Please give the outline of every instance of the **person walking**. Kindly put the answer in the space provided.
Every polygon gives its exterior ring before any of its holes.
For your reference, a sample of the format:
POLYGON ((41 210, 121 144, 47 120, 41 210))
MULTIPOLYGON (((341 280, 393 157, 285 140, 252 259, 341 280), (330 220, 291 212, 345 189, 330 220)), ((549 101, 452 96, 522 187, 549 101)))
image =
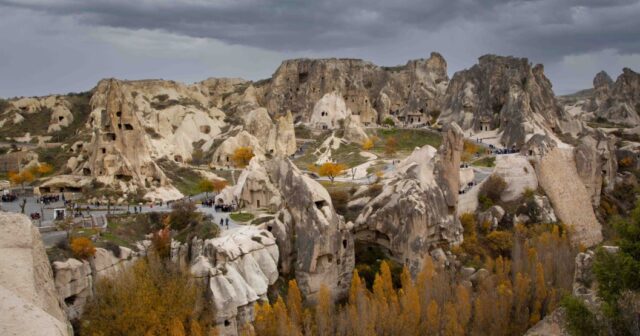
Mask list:
POLYGON ((229 220, 228 216, 225 220, 227 230, 228 228, 229 230, 229 220))

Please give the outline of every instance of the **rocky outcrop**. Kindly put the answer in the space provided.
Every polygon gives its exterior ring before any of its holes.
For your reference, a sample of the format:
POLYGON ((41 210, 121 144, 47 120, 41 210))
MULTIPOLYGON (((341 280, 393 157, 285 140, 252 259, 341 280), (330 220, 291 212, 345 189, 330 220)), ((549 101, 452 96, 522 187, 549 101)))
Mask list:
POLYGON ((591 195, 585 186, 576 168, 576 163, 573 150, 569 148, 556 148, 541 158, 536 167, 536 171, 539 183, 549 198, 559 219, 574 230, 571 237, 574 243, 586 246, 592 246, 602 241, 601 225, 597 220, 593 211, 591 195))
POLYGON ((575 160, 577 171, 580 177, 591 197, 594 208, 599 206, 603 184, 607 191, 612 191, 614 187, 616 174, 618 169, 615 151, 615 138, 606 136, 602 131, 597 131, 590 134, 586 135, 579 139, 579 144, 575 147, 574 152, 575 160))
POLYGON ((279 268, 283 276, 295 276, 303 295, 311 301, 315 300, 321 285, 329 287, 336 298, 343 297, 347 294, 354 266, 354 243, 349 227, 335 211, 329 194, 320 184, 302 173, 287 159, 277 159, 266 163, 271 181, 279 190, 283 198, 282 207, 275 215, 275 219, 263 225, 276 236, 280 255, 279 268))
POLYGON ((477 222, 480 223, 481 227, 487 227, 493 230, 497 229, 500 222, 503 218, 506 212, 502 207, 496 205, 491 207, 485 211, 481 212, 477 216, 477 222))
POLYGON ((558 308, 551 313, 546 316, 527 331, 524 335, 527 336, 570 336, 571 334, 566 327, 566 314, 563 308, 558 308))
POLYGON ((246 226, 232 230, 223 231, 220 237, 206 240, 199 240, 195 238, 191 245, 191 273, 206 284, 208 298, 215 311, 213 318, 219 335, 228 336, 238 335, 238 329, 253 320, 253 306, 257 301, 266 300, 268 286, 273 285, 278 278, 278 268, 279 252, 273 235, 268 231, 251 226, 246 226))
POLYGON ((380 67, 366 61, 354 59, 298 59, 284 61, 269 81, 260 87, 259 103, 276 115, 291 111, 296 121, 310 122, 315 105, 325 95, 333 93, 342 97, 347 106, 360 120, 365 126, 379 122, 390 116, 402 122, 424 123, 439 112, 440 100, 446 88, 447 81, 446 62, 440 54, 432 53, 429 59, 424 59, 409 61, 406 65, 392 68, 380 67))
POLYGON ((70 320, 78 319, 83 312, 87 301, 94 295, 95 287, 95 283, 102 278, 113 278, 126 269, 131 265, 137 256, 131 249, 121 246, 117 248, 118 253, 117 257, 112 251, 101 248, 96 248, 96 254, 88 260, 80 260, 72 258, 62 261, 53 262, 52 265, 55 275, 55 288, 60 301, 64 303, 63 307, 70 320))
POLYGON ((253 151, 254 155, 261 156, 265 155, 265 151, 260 140, 248 132, 243 130, 234 136, 228 138, 222 142, 215 151, 212 158, 212 163, 221 166, 233 166, 234 164, 232 159, 236 149, 243 147, 248 147, 253 151))
POLYGON ((513 201, 521 197, 523 193, 527 190, 535 191, 538 187, 538 182, 535 170, 526 157, 518 155, 513 155, 500 155, 496 157, 496 166, 493 174, 500 177, 506 182, 506 187, 501 196, 501 200, 505 202, 513 201))
POLYGON ((457 72, 450 81, 445 96, 440 120, 444 122, 456 121, 465 130, 471 130, 475 132, 491 130, 498 130, 501 134, 500 142, 507 147, 515 146, 520 147, 527 141, 530 135, 537 133, 543 134, 552 132, 553 130, 560 131, 560 120, 565 120, 564 111, 557 102, 551 88, 551 84, 544 74, 543 65, 532 66, 526 58, 503 57, 492 55, 486 55, 479 58, 479 63, 467 70, 457 72))
POLYGON ((60 336, 73 334, 55 290, 52 271, 39 233, 26 216, 22 215, 0 212, 0 335, 51 335, 60 336))
POLYGON ((264 166, 264 158, 258 157, 254 157, 240 175, 237 184, 233 186, 233 199, 239 200, 241 207, 252 209, 266 208, 276 212, 280 207, 282 198, 279 190, 273 184, 270 180, 268 173, 264 166))
POLYGON ((462 137, 458 127, 454 126, 446 133, 440 154, 434 148, 427 145, 414 151, 409 157, 399 163, 395 174, 382 182, 381 191, 374 194, 364 207, 355 221, 353 230, 356 240, 362 243, 380 246, 387 250, 391 257, 403 263, 415 274, 422 268, 423 260, 434 250, 443 246, 453 246, 462 242, 462 228, 456 214, 457 195, 459 188, 459 161, 462 137))
POLYGON ((460 171, 461 155, 464 145, 464 134, 458 125, 454 122, 446 126, 444 133, 442 145, 439 150, 439 160, 437 161, 435 173, 439 184, 442 188, 446 199, 447 205, 454 208, 458 202, 458 192, 460 189, 460 171))
POLYGON ((74 118, 73 114, 71 111, 71 103, 63 96, 52 95, 52 96, 17 99, 10 102, 11 106, 9 109, 15 111, 15 116, 13 122, 15 124, 21 123, 24 119, 23 115, 38 113, 45 113, 49 114, 49 122, 46 133, 51 133, 59 131, 64 128, 69 126, 73 122, 74 118))
POLYGON ((589 102, 588 107, 590 111, 593 111, 596 117, 603 118, 611 122, 619 123, 636 126, 640 123, 640 75, 629 68, 624 68, 622 74, 613 82, 606 72, 601 72, 596 75, 593 82, 594 88, 594 93, 589 102))
POLYGON ((282 156, 287 156, 296 152, 296 141, 292 114, 288 113, 277 118, 274 124, 265 108, 259 108, 249 112, 245 120, 245 128, 248 132, 256 137, 263 146, 267 154, 282 156))

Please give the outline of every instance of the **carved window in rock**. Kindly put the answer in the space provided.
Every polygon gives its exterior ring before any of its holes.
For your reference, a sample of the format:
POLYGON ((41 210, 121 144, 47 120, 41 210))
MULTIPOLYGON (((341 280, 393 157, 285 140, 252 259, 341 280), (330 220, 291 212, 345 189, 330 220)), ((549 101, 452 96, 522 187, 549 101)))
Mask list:
POLYGON ((119 117, 123 116, 122 115, 122 113, 123 112, 120 111, 116 112, 116 116, 119 117))
POLYGON ((132 125, 127 123, 128 124, 124 124, 124 129, 127 130, 132 130, 134 129, 132 125))
POLYGON ((116 134, 114 133, 105 133, 104 136, 104 140, 107 141, 115 141, 116 139, 116 134))
POLYGON ((209 134, 211 131, 211 127, 208 125, 202 125, 198 128, 200 128, 200 132, 205 134, 209 134))

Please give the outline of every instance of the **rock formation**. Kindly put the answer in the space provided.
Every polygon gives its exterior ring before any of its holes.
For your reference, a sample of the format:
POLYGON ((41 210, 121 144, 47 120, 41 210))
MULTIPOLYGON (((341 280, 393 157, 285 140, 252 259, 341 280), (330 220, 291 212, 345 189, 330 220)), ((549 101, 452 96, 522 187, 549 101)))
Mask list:
POLYGON ((592 206, 592 199, 591 195, 585 186, 576 168, 575 154, 571 148, 562 148, 556 147, 549 153, 543 156, 535 167, 539 183, 546 193, 553 205, 557 217, 564 223, 573 228, 572 240, 576 244, 582 244, 586 246, 593 246, 602 240, 601 226, 595 216, 592 206))
POLYGON ((52 270, 49 263, 40 235, 29 219, 23 215, 0 212, 0 335, 44 335, 64 336, 72 334, 71 329, 55 290, 52 270))
POLYGON ((494 174, 502 178, 506 183, 506 188, 501 195, 501 200, 505 202, 513 201, 521 197, 524 191, 528 189, 534 191, 538 188, 538 182, 535 170, 526 157, 518 155, 500 155, 496 157, 496 166, 494 170, 494 174))
POLYGON ((228 336, 238 336, 238 328, 253 320, 253 305, 260 300, 266 300, 268 286, 273 285, 278 278, 278 268, 279 252, 273 235, 268 231, 251 226, 246 226, 232 230, 223 231, 220 237, 212 239, 202 240, 195 238, 191 245, 191 273, 207 285, 207 295, 210 299, 215 311, 214 319, 219 335, 228 336))
POLYGON ((283 276, 295 276, 301 291, 306 298, 313 301, 322 284, 328 286, 335 298, 344 297, 348 291, 354 265, 354 243, 349 227, 335 211, 329 194, 320 184, 302 173, 287 159, 277 159, 266 163, 271 181, 279 190, 283 198, 282 207, 275 215, 275 219, 263 225, 276 236, 280 255, 279 269, 283 276))
POLYGON ((275 124, 272 121, 270 116, 265 108, 258 108, 250 112, 244 120, 245 126, 245 130, 257 138, 268 154, 282 156, 287 156, 296 152, 296 141, 292 114, 288 113, 277 118, 275 124))
POLYGON ((629 68, 624 68, 622 73, 614 83, 605 71, 601 72, 596 75, 593 82, 594 88, 594 93, 589 102, 588 109, 594 112, 596 117, 600 117, 612 122, 636 126, 640 123, 640 75, 629 68))
MULTIPOLYGON (((424 258, 429 256, 430 251, 444 245, 451 246, 462 243, 462 228, 457 218, 456 211, 459 177, 460 152, 462 148, 462 135, 460 130, 454 123, 443 140, 441 152, 437 154, 435 148, 428 145, 415 150, 411 155, 398 164, 396 173, 388 179, 383 181, 380 192, 367 197, 371 197, 364 207, 355 221, 353 230, 357 241, 380 246, 387 250, 391 257, 405 264, 415 274, 421 269, 424 258)), ((365 196, 365 193, 357 192, 355 196, 365 196)))
POLYGON ((266 208, 276 212, 280 207, 282 198, 279 190, 271 182, 267 171, 264 166, 264 158, 258 157, 254 157, 250 162, 249 166, 244 169, 238 179, 238 182, 232 188, 233 197, 232 200, 238 200, 241 207, 252 209, 266 208))
POLYGON ((574 153, 577 171, 580 177, 591 197, 594 208, 598 207, 600 203, 600 197, 603 185, 606 186, 607 191, 612 191, 615 184, 615 178, 618 168, 615 153, 615 138, 607 137, 602 131, 597 131, 592 134, 588 134, 579 139, 579 144, 574 148, 574 153))
POLYGON ((426 123, 434 115, 439 113, 440 99, 445 90, 448 79, 446 71, 446 62, 440 54, 432 53, 429 59, 424 59, 409 61, 406 65, 392 68, 380 67, 366 61, 354 59, 298 59, 284 61, 274 74, 271 79, 260 86, 259 103, 275 114, 283 114, 290 110, 296 121, 309 122, 316 103, 328 94, 334 93, 341 96, 350 110, 366 125, 377 123, 390 116, 407 123, 426 123))
POLYGON ((560 121, 565 119, 564 111, 556 101, 549 80, 545 77, 542 64, 532 67, 526 58, 503 57, 492 55, 486 55, 479 58, 479 63, 467 70, 457 72, 450 81, 445 96, 440 120, 444 122, 456 121, 463 130, 482 131, 496 130, 501 133, 500 141, 505 147, 522 146, 533 133, 545 134, 560 130, 561 125, 560 121))
POLYGON ((261 156, 265 155, 265 151, 260 140, 248 132, 243 130, 234 136, 228 138, 221 143, 214 152, 211 163, 222 166, 232 166, 235 164, 232 160, 235 150, 241 147, 248 147, 252 149, 254 155, 261 156))

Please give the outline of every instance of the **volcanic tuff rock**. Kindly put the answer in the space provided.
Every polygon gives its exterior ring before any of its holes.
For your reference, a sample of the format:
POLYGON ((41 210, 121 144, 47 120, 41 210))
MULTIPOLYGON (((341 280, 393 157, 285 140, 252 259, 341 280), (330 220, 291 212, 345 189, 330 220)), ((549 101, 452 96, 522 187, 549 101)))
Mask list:
POLYGON ((238 335, 238 329, 253 320, 253 305, 260 300, 266 300, 268 286, 273 285, 278 278, 278 266, 279 252, 273 235, 268 231, 251 226, 244 226, 239 228, 222 232, 220 237, 204 240, 194 238, 191 245, 191 273, 206 284, 210 302, 214 307, 215 313, 213 317, 219 334, 225 336, 233 336, 238 335))
POLYGON ((539 183, 546 193, 552 203, 558 219, 575 230, 571 238, 575 244, 582 244, 586 246, 592 246, 602 241, 601 224, 597 221, 592 206, 592 196, 585 186, 576 168, 576 162, 573 149, 556 147, 542 157, 536 166, 536 171, 539 183))
POLYGON ((594 207, 598 207, 600 203, 600 197, 603 184, 605 185, 607 191, 612 191, 615 185, 615 179, 618 168, 615 152, 615 138, 606 136, 602 131, 597 131, 592 134, 588 134, 579 139, 579 144, 575 147, 574 152, 577 171, 580 177, 591 196, 594 207))
POLYGON ((24 119, 24 115, 28 114, 45 113, 49 114, 49 123, 47 129, 47 133, 57 132, 73 123, 74 117, 70 109, 72 104, 63 96, 53 95, 52 96, 28 98, 22 98, 10 101, 9 106, 5 108, 4 114, 10 118, 0 121, 1 127, 12 117, 12 124, 20 124, 24 119))
POLYGON ((456 216, 457 191, 459 190, 459 162, 462 138, 459 128, 454 124, 445 137, 440 153, 436 153, 436 149, 428 145, 415 149, 411 155, 398 164, 397 172, 387 180, 384 181, 380 192, 371 198, 364 207, 355 221, 353 230, 357 241, 381 246, 388 250, 391 256, 408 266, 411 272, 416 273, 422 268, 422 262, 432 249, 444 245, 452 246, 462 242, 462 227, 456 216))
POLYGON ((53 274, 39 233, 26 216, 22 215, 0 212, 0 335, 52 335, 61 336, 71 334, 67 319, 57 295, 54 286, 53 274))
POLYGON ((249 112, 244 121, 246 130, 257 138, 266 152, 273 155, 286 156, 293 154, 297 148, 292 114, 290 112, 276 118, 276 122, 274 124, 265 108, 259 108, 249 112))
POLYGON ((629 68, 624 68, 622 73, 614 83, 605 71, 601 72, 596 75, 593 82, 594 88, 594 93, 588 105, 588 109, 595 112, 595 116, 604 118, 609 121, 619 123, 627 124, 635 126, 640 124, 640 75, 629 68))
POLYGON ((501 133, 500 142, 506 146, 522 146, 528 139, 528 135, 535 133, 549 133, 554 129, 559 132, 561 126, 566 127, 561 121, 565 121, 564 111, 557 103, 549 81, 545 76, 542 64, 532 67, 527 58, 520 58, 486 55, 479 58, 479 63, 467 70, 457 72, 450 81, 445 96, 440 120, 444 122, 456 121, 465 130, 481 131, 498 129, 501 133))
POLYGON ((321 185, 304 174, 287 159, 276 159, 265 163, 271 180, 283 196, 282 207, 275 215, 275 219, 262 225, 273 233, 277 240, 280 253, 279 270, 284 275, 295 276, 302 293, 311 300, 315 300, 317 292, 323 284, 330 288, 334 297, 344 297, 348 291, 355 262, 353 237, 343 218, 335 212, 330 195, 321 185))
POLYGON ((309 122, 316 102, 327 94, 334 92, 342 96, 348 108, 357 116, 364 125, 380 122, 387 116, 393 116, 402 121, 409 121, 411 116, 415 116, 415 122, 426 122, 427 115, 439 113, 440 99, 445 90, 448 79, 446 71, 446 62, 440 54, 432 53, 430 59, 410 60, 406 65, 392 68, 380 67, 366 61, 355 59, 298 59, 284 61, 268 82, 259 84, 260 95, 259 102, 274 114, 283 114, 290 110, 296 121, 309 122))

